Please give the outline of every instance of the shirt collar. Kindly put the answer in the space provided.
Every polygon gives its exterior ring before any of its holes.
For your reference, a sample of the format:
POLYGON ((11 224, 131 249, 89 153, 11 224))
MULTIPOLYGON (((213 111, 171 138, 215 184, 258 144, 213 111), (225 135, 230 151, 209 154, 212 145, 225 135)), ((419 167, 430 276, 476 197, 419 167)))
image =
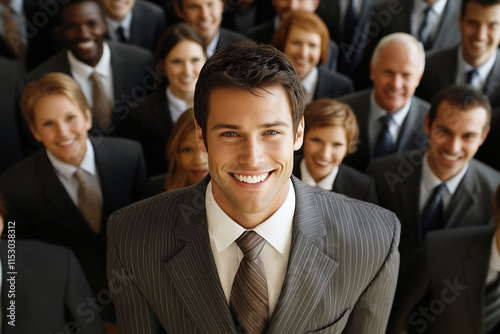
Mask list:
POLYGON ((175 123, 182 113, 188 108, 187 103, 183 100, 175 96, 172 91, 169 85, 166 89, 166 94, 169 105, 169 108, 172 119, 175 123))
POLYGON ((316 88, 318 79, 318 68, 314 67, 310 72, 301 82, 303 86, 307 93, 308 94, 313 94, 316 88))
POLYGON ((94 176, 96 175, 96 171, 94 150, 91 141, 87 137, 86 144, 86 152, 82 161, 79 166, 74 166, 66 163, 58 159, 48 150, 46 150, 47 155, 52 165, 58 173, 64 177, 65 179, 70 180, 79 167, 88 173, 94 176))
POLYGON ((83 78, 89 78, 91 74, 95 71, 100 75, 106 78, 110 76, 111 66, 111 52, 108 44, 105 41, 103 44, 103 53, 99 61, 94 68, 82 62, 75 57, 68 48, 67 53, 68 61, 72 70, 79 76, 83 78))
MULTIPOLYGON (((292 183, 289 179, 289 189, 287 197, 279 209, 269 218, 251 230, 255 231, 280 253, 283 254, 289 232, 292 227, 293 218, 295 210, 295 191, 292 183)), ((213 197, 212 188, 212 180, 208 184, 206 192, 206 207, 208 228, 216 246, 217 252, 221 252, 236 240, 246 229, 233 220, 222 210, 213 197)))
MULTIPOLYGON (((392 114, 392 120, 396 123, 398 127, 401 127, 408 113, 411 106, 412 98, 409 98, 406 103, 401 109, 397 111, 392 114)), ((372 90, 371 97, 371 117, 372 121, 376 121, 388 113, 380 106, 379 106, 374 97, 374 90, 372 90)))
MULTIPOLYGON (((487 79, 493 67, 496 60, 497 54, 496 50, 491 57, 482 65, 477 68, 476 69, 481 80, 481 82, 485 82, 487 79)), ((465 78, 468 72, 474 69, 471 65, 467 63, 463 57, 462 52, 463 46, 460 46, 458 52, 458 72, 461 77, 465 78)))
MULTIPOLYGON (((131 10, 122 21, 117 21, 107 16, 105 18, 108 25, 108 32, 115 34, 116 29, 120 26, 123 27, 126 32, 128 32, 130 29, 131 23, 132 21, 133 11, 131 10)), ((128 36, 128 34, 126 33, 125 36, 129 37, 128 36)))
POLYGON ((11 0, 10 5, 10 9, 15 13, 19 15, 22 15, 23 13, 23 0, 11 0))
MULTIPOLYGON (((432 4, 432 11, 439 17, 441 17, 447 2, 447 0, 439 0, 432 4)), ((415 1, 414 4, 414 8, 415 12, 421 12, 425 10, 429 5, 423 0, 419 0, 421 1, 415 1)))
POLYGON ((337 166, 326 176, 318 182, 316 182, 309 172, 306 165, 305 159, 302 159, 300 163, 301 179, 302 182, 308 185, 326 190, 332 190, 332 186, 338 173, 339 166, 337 166))
MULTIPOLYGON (((428 153, 426 152, 424 156, 422 170, 422 176, 424 185, 426 189, 430 191, 437 186, 443 182, 437 177, 430 167, 428 163, 428 153)), ((467 171, 469 163, 467 163, 461 171, 457 175, 450 179, 444 182, 449 193, 453 195, 462 180, 464 176, 467 171)))
POLYGON ((210 43, 208 44, 206 48, 207 56, 210 57, 214 54, 217 49, 217 45, 220 37, 220 28, 216 33, 214 37, 210 43))

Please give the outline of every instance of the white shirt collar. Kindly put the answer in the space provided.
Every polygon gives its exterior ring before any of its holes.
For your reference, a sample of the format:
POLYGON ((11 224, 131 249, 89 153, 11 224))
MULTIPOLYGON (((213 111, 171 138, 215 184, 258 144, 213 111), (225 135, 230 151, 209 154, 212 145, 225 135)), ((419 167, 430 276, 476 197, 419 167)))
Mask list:
MULTIPOLYGON (((458 50, 458 60, 457 69, 458 69, 457 73, 458 77, 455 82, 465 84, 466 82, 466 74, 474 68, 464 60, 462 53, 463 47, 464 46, 460 46, 458 50)), ((481 87, 486 82, 491 71, 495 63, 497 55, 497 51, 495 50, 490 58, 482 65, 476 68, 481 82, 481 87)))
MULTIPOLYGON (((412 98, 409 98, 405 104, 401 109, 397 111, 392 114, 392 120, 397 124, 398 128, 402 125, 409 111, 412 102, 412 98)), ((376 102, 374 95, 374 90, 372 90, 371 97, 371 117, 373 122, 375 122, 379 119, 388 113, 376 102)))
POLYGON ((207 50, 207 56, 210 57, 214 54, 217 49, 217 45, 220 37, 220 28, 216 33, 214 37, 211 42, 207 45, 206 52, 207 50))
MULTIPOLYGON (((430 191, 443 182, 437 177, 430 167, 428 161, 428 153, 426 152, 423 159, 422 174, 422 179, 425 187, 430 191)), ((467 171, 469 163, 467 163, 461 171, 457 175, 450 179, 445 182, 447 190, 452 196, 462 180, 464 176, 467 171)))
POLYGON ((166 94, 169 106, 170 115, 174 123, 177 121, 177 120, 187 109, 189 107, 185 101, 175 96, 172 91, 169 85, 166 89, 166 94))
MULTIPOLYGON (((447 2, 447 0, 439 0, 432 4, 432 11, 439 17, 441 17, 447 2)), ((419 0, 421 1, 414 1, 414 11, 417 12, 423 12, 427 6, 430 6, 423 0, 419 0)))
MULTIPOLYGON (((287 197, 279 209, 270 217, 252 230, 258 233, 268 243, 279 252, 283 254, 288 236, 291 229, 295 210, 295 192, 291 180, 289 180, 289 189, 287 197)), ((212 181, 207 185, 206 198, 206 206, 207 220, 209 232, 215 243, 218 252, 222 251, 235 241, 246 229, 233 220, 222 210, 213 197, 212 188, 212 181)))
POLYGON ((318 80, 318 74, 319 72, 317 67, 314 67, 310 72, 301 82, 306 92, 306 96, 305 103, 311 102, 313 99, 315 91, 317 86, 318 80))
POLYGON ((72 178, 77 169, 80 168, 95 177, 96 173, 95 156, 93 147, 91 141, 87 137, 86 144, 86 151, 83 159, 79 166, 74 166, 64 162, 58 159, 48 150, 46 150, 47 155, 52 165, 58 173, 68 180, 72 178))
POLYGON ((116 31, 119 26, 123 27, 125 36, 126 38, 130 38, 131 23, 132 21, 133 12, 132 9, 122 21, 117 21, 107 16, 105 17, 108 27, 108 33, 112 38, 112 40, 119 40, 118 36, 116 32, 116 31))
POLYGON ((302 182, 308 185, 329 191, 332 190, 332 187, 339 170, 339 166, 337 166, 326 176, 318 182, 316 182, 309 172, 306 165, 305 159, 302 159, 300 163, 301 179, 302 182))
POLYGON ((94 71, 100 75, 107 78, 111 75, 111 52, 108 44, 105 41, 103 44, 103 53, 99 61, 94 68, 82 62, 75 57, 68 48, 67 53, 68 61, 72 70, 78 75, 83 78, 88 79, 94 71))
POLYGON ((15 13, 19 15, 22 15, 23 13, 23 0, 11 0, 10 5, 11 10, 15 13))

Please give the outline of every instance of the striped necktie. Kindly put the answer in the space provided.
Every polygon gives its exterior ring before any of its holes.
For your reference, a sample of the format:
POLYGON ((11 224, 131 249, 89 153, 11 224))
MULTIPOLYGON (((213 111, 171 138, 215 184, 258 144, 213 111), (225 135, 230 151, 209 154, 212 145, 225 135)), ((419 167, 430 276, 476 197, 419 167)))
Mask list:
POLYGON ((260 253, 265 244, 265 240, 253 231, 246 231, 235 241, 244 254, 244 258, 241 261, 233 283, 230 299, 230 309, 234 319, 238 332, 246 334, 259 334, 264 333, 267 327, 269 314, 268 293, 267 282, 263 263, 260 257, 260 253))

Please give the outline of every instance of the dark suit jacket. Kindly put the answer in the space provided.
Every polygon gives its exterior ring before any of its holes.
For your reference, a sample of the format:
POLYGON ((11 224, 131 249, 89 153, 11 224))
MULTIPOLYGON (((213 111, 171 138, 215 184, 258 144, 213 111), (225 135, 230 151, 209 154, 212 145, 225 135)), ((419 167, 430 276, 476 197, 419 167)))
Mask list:
MULTIPOLYGON (((398 323, 401 321, 396 314, 406 302, 406 293, 414 287, 416 274, 422 269, 422 244, 419 204, 420 187, 424 150, 414 150, 379 158, 372 161, 366 172, 375 179, 380 205, 396 213, 402 224, 401 241, 400 245, 401 259, 400 276, 393 309, 388 329, 388 333, 399 333, 398 323)), ((473 159, 469 164, 468 170, 454 194, 444 216, 444 223, 445 229, 459 228, 468 226, 489 224, 491 217, 491 200, 500 181, 500 173, 473 159)))
POLYGON ((8 201, 10 212, 9 219, 16 221, 16 239, 32 238, 68 247, 74 251, 82 266, 94 293, 107 288, 105 273, 106 240, 105 233, 107 219, 111 213, 129 204, 141 199, 146 187, 146 172, 140 145, 125 139, 107 138, 99 138, 92 141, 95 153, 95 159, 100 180, 103 199, 101 230, 99 235, 94 234, 61 183, 44 150, 35 153, 4 173, 0 177, 0 191, 8 201))
POLYGON ((220 49, 230 44, 240 41, 249 39, 248 37, 240 33, 221 27, 220 26, 219 31, 220 32, 219 39, 217 45, 216 50, 220 49))
MULTIPOLYGON (((350 105, 356 115, 360 131, 360 143, 356 152, 347 156, 343 162, 351 166, 360 171, 364 172, 372 158, 372 153, 370 149, 368 133, 369 124, 368 124, 371 105, 370 98, 372 90, 368 89, 338 98, 337 99, 350 105)), ((395 147, 395 152, 402 152, 408 150, 422 147, 426 147, 427 139, 424 127, 424 119, 430 107, 429 103, 413 96, 409 111, 402 125, 395 147)))
MULTIPOLYGON (((390 307, 398 263, 397 251, 399 223, 393 214, 377 206, 304 185, 296 178, 292 177, 296 195, 296 207, 293 222, 289 264, 278 303, 271 318, 267 333, 303 333, 320 329, 326 333, 383 333, 386 323, 386 308, 390 307)), ((120 293, 112 294, 116 304, 119 329, 123 333, 237 333, 218 276, 210 245, 204 201, 208 177, 194 186, 160 194, 113 214, 108 225, 108 271, 125 271, 133 281, 120 293), (134 305, 133 311, 128 305, 134 305)))
MULTIPOLYGON (((130 30, 130 41, 127 42, 150 50, 154 52, 155 50, 156 44, 159 38, 165 29, 166 25, 166 18, 164 10, 159 6, 149 1, 137 0, 132 10, 132 18, 130 30)), ((108 34, 106 38, 110 38, 108 34)))
MULTIPOLYGON (((273 18, 275 14, 275 9, 269 0, 254 0, 251 6, 255 7, 256 14, 254 20, 252 27, 267 21, 273 18)), ((235 15, 240 2, 227 2, 225 5, 225 9, 223 13, 223 18, 220 26, 233 31, 238 31, 236 24, 236 20, 239 17, 235 15)), ((241 33, 246 34, 246 31, 239 31, 241 33)))
POLYGON ((497 110, 492 110, 491 119, 491 128, 489 133, 486 139, 483 143, 479 148, 475 156, 475 158, 500 171, 500 155, 498 154, 500 139, 500 109, 495 109, 497 110))
POLYGON ((370 13, 373 5, 377 0, 364 0, 358 18, 354 31, 351 42, 343 42, 343 27, 341 24, 339 1, 320 0, 316 13, 321 17, 328 27, 331 39, 338 45, 339 50, 337 71, 346 75, 353 79, 357 76, 358 68, 363 56, 366 40, 369 30, 369 23, 371 19, 370 13))
MULTIPOLYGON (((251 29, 247 32, 248 36, 257 42, 262 43, 271 44, 273 37, 275 33, 274 24, 274 18, 268 21, 260 24, 251 29)), ((333 41, 329 39, 329 50, 328 57, 325 62, 322 66, 323 66, 332 71, 337 72, 337 62, 339 54, 339 48, 337 44, 333 41)))
POLYGON ((466 333, 483 334, 483 311, 486 279, 489 267, 492 241, 495 229, 494 225, 435 231, 429 232, 426 239, 423 270, 414 276, 415 288, 407 290, 405 297, 406 301, 404 305, 393 305, 398 312, 399 329, 415 333, 435 334, 450 333, 466 333), (420 307, 427 308, 431 321, 417 311, 420 307), (444 305, 442 310, 436 305, 444 305), (439 309, 439 312, 431 312, 439 309))
MULTIPOLYGON (((103 332, 100 314, 91 308, 87 302, 87 298, 93 298, 93 294, 89 286, 81 267, 73 253, 69 249, 32 240, 15 240, 15 244, 8 243, 8 240, 3 240, 0 244, 0 255, 2 262, 2 334, 27 333, 61 333, 66 332, 66 325, 71 322, 73 331, 88 334, 98 334, 103 332), (11 301, 15 301, 15 320, 7 316, 11 313, 6 309, 11 306, 11 301), (14 256, 14 268, 9 268, 9 256, 14 256), (14 282, 14 296, 10 291, 12 282, 14 282), (14 244, 16 248, 11 248, 14 244), (8 274, 13 272, 17 274, 8 274)), ((6 223, 5 230, 10 226, 16 227, 11 223, 6 223)))
POLYGON ((139 141, 142 145, 149 177, 166 172, 168 168, 166 158, 166 146, 174 124, 169 111, 169 103, 166 94, 166 90, 168 83, 165 78, 163 83, 149 96, 144 100, 140 102, 137 108, 132 109, 130 115, 124 122, 120 135, 129 138, 139 141))
POLYGON ((312 100, 317 100, 323 98, 331 98, 331 99, 354 92, 354 85, 351 79, 346 76, 342 74, 336 73, 328 69, 323 66, 318 66, 318 83, 312 100))
MULTIPOLYGON (((24 35, 28 41, 25 51, 26 54, 25 65, 28 70, 34 67, 54 54, 58 49, 58 44, 53 37, 53 29, 57 23, 57 18, 59 10, 59 3, 57 2, 30 0, 23 0, 23 15, 27 29, 24 35)), ((17 59, 16 55, 12 52, 8 46, 4 36, 0 35, 0 56, 12 59, 17 59)))
MULTIPOLYGON (((419 86, 416 91, 416 95, 427 101, 431 101, 435 94, 441 89, 449 85, 455 84, 458 62, 458 46, 453 47, 428 53, 426 57, 426 64, 423 76, 419 86)), ((488 97, 493 108, 500 108, 500 52, 497 48, 497 57, 485 86, 484 91, 488 97)))
MULTIPOLYGON (((113 72, 114 97, 113 120, 113 124, 108 128, 101 128, 99 134, 112 135, 117 133, 121 124, 122 120, 126 118, 132 108, 158 85, 155 70, 153 63, 153 57, 150 51, 133 45, 118 42, 108 41, 111 52, 111 64, 113 72)), ((51 72, 62 72, 72 76, 71 69, 67 57, 67 50, 63 49, 27 74, 27 82, 35 80, 44 74, 51 72)), ((94 124, 95 131, 97 131, 97 124, 94 124)))
POLYGON ((0 173, 4 171, 18 162, 26 155, 28 139, 32 137, 28 135, 29 131, 20 110, 20 101, 22 97, 24 69, 22 63, 5 58, 0 58, 0 71, 2 74, 2 79, 0 82, 0 102, 1 100, 0 114, 0 173))
MULTIPOLYGON (((378 204, 378 199, 375 190, 375 183, 373 178, 354 169, 344 164, 340 164, 339 167, 338 173, 332 185, 331 191, 339 193, 350 197, 356 199, 376 204, 378 204)), ((303 158, 298 154, 294 161, 293 175, 300 179, 301 177, 300 163, 303 158)))

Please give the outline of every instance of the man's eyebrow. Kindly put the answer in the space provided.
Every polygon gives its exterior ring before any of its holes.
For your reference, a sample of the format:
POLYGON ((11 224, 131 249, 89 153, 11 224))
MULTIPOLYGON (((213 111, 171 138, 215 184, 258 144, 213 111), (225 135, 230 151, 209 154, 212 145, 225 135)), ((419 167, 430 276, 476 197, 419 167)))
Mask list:
MULTIPOLYGON (((225 129, 230 129, 237 130, 241 129, 241 126, 235 125, 234 124, 218 123, 211 128, 212 130, 225 129)), ((288 127, 291 126, 287 123, 282 121, 275 121, 277 122, 268 123, 264 123, 260 125, 260 128, 284 127, 288 127)))

